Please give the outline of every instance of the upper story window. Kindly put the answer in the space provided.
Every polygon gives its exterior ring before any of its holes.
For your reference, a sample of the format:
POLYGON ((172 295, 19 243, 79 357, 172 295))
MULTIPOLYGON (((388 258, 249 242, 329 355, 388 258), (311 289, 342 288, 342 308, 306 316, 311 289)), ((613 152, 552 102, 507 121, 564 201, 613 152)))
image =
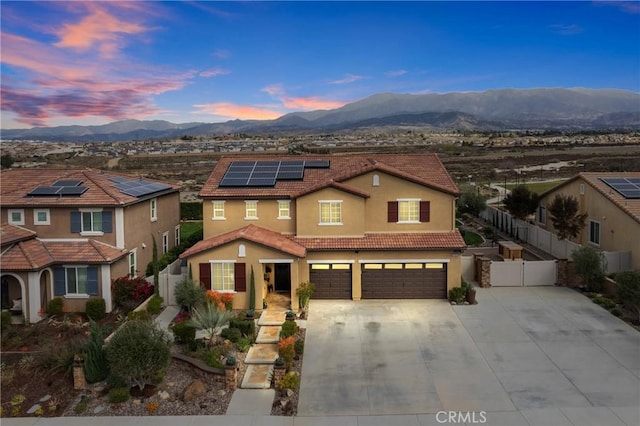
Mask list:
POLYGON ((155 198, 150 200, 150 215, 151 221, 155 221, 158 219, 157 212, 157 199, 155 198))
POLYGON ((101 209, 80 209, 80 211, 75 211, 71 212, 71 233, 79 233, 82 235, 101 235, 104 233, 112 233, 112 211, 104 211, 101 209))
POLYGON ((589 242, 596 245, 600 245, 600 223, 595 221, 590 221, 589 226, 589 242))
POLYGON ((279 200, 278 203, 278 219, 290 219, 290 201, 288 200, 279 200))
POLYGON ((542 224, 546 224, 546 208, 542 206, 539 206, 538 209, 538 222, 542 224))
POLYGON ((165 254, 169 251, 169 232, 167 231, 168 232, 164 232, 162 236, 162 253, 165 254))
POLYGON ((212 217, 213 220, 225 220, 225 201, 212 201, 213 214, 212 217))
POLYGON ((175 226, 174 233, 175 245, 176 247, 180 245, 181 241, 181 230, 180 225, 176 225, 178 226, 175 226))
POLYGON ((376 187, 379 186, 380 186, 380 179, 379 175, 375 174, 372 178, 372 186, 376 187))
POLYGON ((424 223, 430 221, 430 202, 417 199, 398 199, 400 200, 388 202, 388 222, 399 223, 424 223))
POLYGON ((132 278, 133 277, 137 276, 136 272, 137 270, 137 254, 135 249, 129 253, 129 274, 132 278))
POLYGON ((34 225, 50 225, 50 213, 49 209, 34 209, 34 225))
POLYGON ((342 212, 341 214, 342 201, 334 200, 328 200, 324 201, 319 201, 320 213, 320 225, 342 225, 342 212))
POLYGON ((12 225, 25 225, 24 210, 22 209, 9 209, 8 212, 8 223, 12 225))
POLYGON ((247 200, 249 201, 245 201, 245 220, 253 220, 258 219, 258 213, 257 211, 258 201, 252 200, 247 200))

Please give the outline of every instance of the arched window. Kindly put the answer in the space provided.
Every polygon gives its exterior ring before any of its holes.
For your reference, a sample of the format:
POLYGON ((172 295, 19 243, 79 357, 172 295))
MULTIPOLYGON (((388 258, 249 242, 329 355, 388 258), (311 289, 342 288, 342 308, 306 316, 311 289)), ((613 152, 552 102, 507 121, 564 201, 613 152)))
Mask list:
POLYGON ((375 186, 380 186, 380 180, 379 175, 375 174, 374 176, 373 174, 373 180, 372 185, 375 186))
POLYGON ((246 249, 244 244, 240 244, 238 248, 238 257, 246 257, 246 249))

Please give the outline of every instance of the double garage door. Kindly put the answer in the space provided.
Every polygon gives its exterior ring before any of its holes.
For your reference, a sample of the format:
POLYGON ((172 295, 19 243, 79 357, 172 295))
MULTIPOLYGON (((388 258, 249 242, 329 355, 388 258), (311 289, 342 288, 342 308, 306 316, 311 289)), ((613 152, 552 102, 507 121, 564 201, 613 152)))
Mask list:
MULTIPOLYGON (((362 277, 362 299, 441 299, 447 297, 447 274, 446 263, 367 263, 361 265, 362 277)), ((310 281, 317 286, 313 296, 316 299, 352 299, 352 264, 312 264, 310 270, 310 281)))

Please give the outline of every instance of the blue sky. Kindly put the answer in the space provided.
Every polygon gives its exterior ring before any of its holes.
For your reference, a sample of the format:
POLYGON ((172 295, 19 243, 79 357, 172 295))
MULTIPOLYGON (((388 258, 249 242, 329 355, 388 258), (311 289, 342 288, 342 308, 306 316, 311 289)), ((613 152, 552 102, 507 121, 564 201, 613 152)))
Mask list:
POLYGON ((511 88, 565 87, 614 88, 640 92, 640 2, 212 2, 81 2, 17 2, 1 1, 2 128, 24 128, 40 126, 103 124, 122 119, 219 122, 234 119, 270 119, 295 111, 335 108, 377 93, 440 93, 511 88))

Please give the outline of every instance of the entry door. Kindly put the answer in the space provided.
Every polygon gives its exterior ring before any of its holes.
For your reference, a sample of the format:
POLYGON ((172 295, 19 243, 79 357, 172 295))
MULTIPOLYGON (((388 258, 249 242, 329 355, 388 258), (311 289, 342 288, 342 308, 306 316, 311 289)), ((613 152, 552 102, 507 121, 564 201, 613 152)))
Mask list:
POLYGON ((275 263, 274 265, 275 279, 274 277, 275 285, 275 291, 280 292, 291 292, 291 265, 288 263, 275 263))

